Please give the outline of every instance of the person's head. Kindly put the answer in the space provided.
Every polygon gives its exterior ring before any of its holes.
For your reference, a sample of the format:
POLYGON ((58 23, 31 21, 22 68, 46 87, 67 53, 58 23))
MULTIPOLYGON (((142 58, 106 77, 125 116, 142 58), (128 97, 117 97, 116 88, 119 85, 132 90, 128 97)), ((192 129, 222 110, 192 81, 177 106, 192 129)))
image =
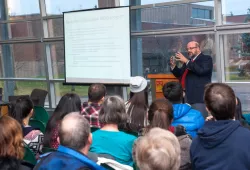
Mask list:
POLYGON ((88 97, 90 102, 98 103, 103 101, 106 94, 106 87, 102 84, 96 83, 98 84, 93 84, 89 87, 88 92, 88 97))
POLYGON ((44 146, 49 147, 51 147, 50 144, 51 139, 53 134, 52 135, 53 130, 57 127, 58 123, 63 119, 63 117, 69 113, 74 112, 80 112, 81 110, 81 102, 80 98, 77 94, 73 93, 67 93, 61 98, 53 114, 50 118, 46 127, 45 133, 44 136, 44 146))
MULTIPOLYGON (((129 101, 128 101, 130 105, 127 112, 130 116, 131 120, 131 124, 140 125, 144 126, 144 123, 146 118, 146 114, 148 106, 148 95, 147 80, 140 76, 135 76, 137 77, 131 77, 130 82, 130 97, 129 101)), ((137 131, 137 129, 135 129, 132 127, 131 127, 133 131, 137 131)))
POLYGON ((223 120, 234 119, 235 112, 236 108, 236 97, 232 88, 229 86, 225 84, 221 83, 212 83, 205 86, 204 99, 206 106, 208 112, 217 120, 223 120))
POLYGON ((77 94, 73 93, 68 93, 63 96, 62 97, 59 102, 54 112, 55 113, 60 113, 64 112, 65 113, 76 112, 81 111, 81 102, 80 98, 77 94))
POLYGON ((60 144, 67 147, 72 148, 79 151, 85 153, 83 154, 87 154, 86 152, 88 151, 90 146, 92 142, 92 136, 90 132, 90 126, 88 122, 83 116, 78 113, 80 112, 73 112, 68 114, 62 119, 62 120, 59 127, 59 138, 60 144))
POLYGON ((174 134, 173 134, 169 131, 163 129, 157 128, 152 128, 145 136, 138 138, 138 139, 135 144, 133 153, 134 152, 135 153, 134 158, 136 163, 139 168, 139 169, 146 170, 178 170, 180 166, 180 146, 178 140, 174 134))
POLYGON ((0 119, 0 157, 13 157, 17 159, 23 159, 24 153, 23 142, 23 138, 22 129, 19 123, 14 119, 8 116, 1 116, 0 119))
POLYGON ((109 96, 104 100, 103 105, 99 113, 99 122, 103 124, 117 124, 125 123, 127 120, 127 115, 126 113, 124 101, 119 97, 117 96, 109 96))
POLYGON ((244 119, 243 115, 242 114, 242 107, 240 99, 237 97, 236 98, 237 101, 236 106, 235 119, 238 120, 244 119))
POLYGON ((200 46, 198 42, 192 41, 188 43, 187 46, 186 50, 187 50, 189 57, 194 57, 198 55, 201 51, 200 50, 200 46))
POLYGON ((175 104, 178 103, 182 103, 183 95, 183 89, 180 83, 175 81, 171 81, 173 82, 169 82, 165 84, 164 85, 162 89, 164 97, 170 101, 171 102, 175 104))
POLYGON ((33 113, 33 107, 34 107, 33 103, 30 98, 25 97, 21 97, 19 98, 13 103, 11 111, 10 110, 9 115, 15 119, 16 119, 22 126, 24 122, 23 121, 24 119, 32 117, 33 113))
POLYGON ((158 127, 167 130, 171 124, 173 119, 173 107, 171 103, 166 99, 155 99, 157 100, 153 101, 149 108, 148 113, 148 119, 150 126, 150 128, 158 127))

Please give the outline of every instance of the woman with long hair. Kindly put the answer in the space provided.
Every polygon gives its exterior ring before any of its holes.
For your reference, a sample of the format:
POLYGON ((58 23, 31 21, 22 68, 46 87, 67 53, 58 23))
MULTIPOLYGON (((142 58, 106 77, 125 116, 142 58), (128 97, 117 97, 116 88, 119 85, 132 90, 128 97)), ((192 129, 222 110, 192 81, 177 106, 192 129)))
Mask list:
POLYGON ((58 140, 57 142, 58 134, 58 130, 60 121, 61 121, 66 114, 73 112, 80 112, 81 110, 81 102, 80 98, 77 94, 71 93, 67 93, 61 98, 53 114, 49 120, 47 125, 46 128, 45 133, 43 146, 46 147, 57 149, 59 145, 58 140))
POLYGON ((181 164, 180 169, 183 170, 187 170, 191 169, 191 163, 189 154, 190 146, 192 142, 191 138, 186 132, 184 127, 180 125, 176 127, 171 126, 174 117, 173 112, 173 107, 171 103, 166 99, 158 99, 154 101, 153 101, 149 108, 148 115, 149 126, 145 129, 144 134, 148 133, 151 129, 156 127, 171 131, 171 132, 175 134, 179 141, 181 149, 181 164))
POLYGON ((134 77, 132 77, 130 81, 130 99, 125 103, 126 107, 126 111, 129 116, 128 120, 124 129, 131 132, 136 132, 136 133, 140 132, 140 130, 146 126, 147 126, 147 120, 148 100, 148 95, 147 80, 142 77, 138 76, 134 77))
POLYGON ((30 98, 25 97, 21 97, 19 98, 13 103, 10 113, 8 114, 19 122, 22 128, 23 132, 23 138, 26 145, 32 150, 35 155, 41 153, 42 146, 43 140, 44 135, 43 134, 40 130, 29 126, 29 121, 30 119, 33 115, 34 110, 33 109, 33 103, 30 98))
POLYGON ((25 165, 22 161, 22 160, 24 156, 23 137, 21 125, 14 119, 8 116, 0 116, 0 169, 9 170, 15 169, 16 170, 31 170, 33 166, 27 166, 28 164, 25 165))

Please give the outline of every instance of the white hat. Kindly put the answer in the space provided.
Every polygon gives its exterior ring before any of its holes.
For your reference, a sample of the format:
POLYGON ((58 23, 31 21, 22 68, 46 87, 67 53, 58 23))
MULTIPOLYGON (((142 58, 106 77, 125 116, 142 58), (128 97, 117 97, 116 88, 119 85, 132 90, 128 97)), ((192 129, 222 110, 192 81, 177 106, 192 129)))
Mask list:
POLYGON ((134 93, 137 93, 143 91, 147 86, 147 80, 140 76, 135 76, 137 77, 131 77, 130 80, 130 91, 134 93))

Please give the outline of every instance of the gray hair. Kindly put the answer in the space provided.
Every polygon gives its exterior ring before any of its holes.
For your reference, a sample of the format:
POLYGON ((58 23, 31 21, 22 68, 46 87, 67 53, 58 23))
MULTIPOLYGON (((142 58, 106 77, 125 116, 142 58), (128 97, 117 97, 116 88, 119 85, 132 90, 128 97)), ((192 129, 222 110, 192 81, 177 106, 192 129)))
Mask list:
POLYGON ((124 123, 127 121, 128 115, 126 114, 125 105, 123 99, 122 99, 118 96, 108 96, 104 101, 101 109, 99 115, 99 119, 100 123, 107 124, 117 124, 124 123))
POLYGON ((59 137, 61 145, 72 148, 78 150, 79 150, 85 147, 87 143, 89 135, 90 135, 90 126, 88 121, 78 112, 73 112, 68 114, 63 118, 59 127, 59 137))
POLYGON ((145 136, 138 138, 138 139, 134 145, 133 151, 134 155, 135 162, 136 162, 139 169, 148 170, 178 170, 180 166, 180 146, 178 140, 174 134, 173 134, 169 131, 163 129, 157 128, 152 128, 145 136))

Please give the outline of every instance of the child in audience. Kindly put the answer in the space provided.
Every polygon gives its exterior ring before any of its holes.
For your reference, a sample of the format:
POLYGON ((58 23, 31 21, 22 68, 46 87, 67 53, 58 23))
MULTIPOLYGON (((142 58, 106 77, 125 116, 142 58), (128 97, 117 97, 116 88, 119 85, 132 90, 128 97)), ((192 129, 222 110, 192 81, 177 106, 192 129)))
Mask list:
POLYGON ((47 125, 45 132, 44 141, 44 146, 47 147, 51 148, 56 149, 58 148, 59 144, 57 140, 58 136, 58 130, 60 121, 61 121, 66 114, 73 112, 80 112, 81 110, 81 102, 80 98, 77 94, 71 93, 67 93, 62 97, 57 106, 47 125))
POLYGON ((3 170, 32 170, 33 168, 32 164, 24 163, 22 160, 24 156, 23 138, 22 129, 19 123, 14 119, 8 116, 0 116, 0 169, 3 170))
POLYGON ((128 120, 125 127, 121 127, 124 129, 130 132, 136 132, 136 133, 140 132, 140 130, 146 126, 147 126, 147 120, 148 100, 148 95, 147 80, 142 77, 138 76, 134 77, 131 77, 130 84, 130 99, 125 103, 126 107, 126 112, 129 116, 128 120))
POLYGON ((189 104, 185 103, 182 103, 183 97, 183 89, 180 83, 178 82, 169 82, 164 85, 162 90, 165 98, 169 100, 173 105, 174 112, 174 116, 172 124, 174 126, 180 125, 184 126, 188 134, 190 134, 193 138, 197 136, 197 131, 204 126, 204 119, 201 112, 192 108, 189 104))
POLYGON ((127 114, 126 114, 124 102, 120 97, 116 96, 110 96, 105 99, 102 107, 99 114, 99 121, 104 125, 101 129, 94 132, 93 135, 93 141, 89 151, 94 152, 100 154, 107 154, 113 156, 117 162, 128 165, 132 166, 133 165, 132 154, 132 148, 134 141, 136 138, 135 136, 127 134, 118 130, 118 124, 123 123, 127 121, 127 114))
POLYGON ((30 118, 33 116, 33 112, 34 112, 33 108, 33 104, 30 98, 24 97, 19 97, 13 104, 10 112, 10 116, 17 120, 20 124, 22 128, 23 132, 23 139, 26 145, 33 151, 35 155, 41 153, 42 145, 44 136, 42 132, 40 130, 30 126, 29 123, 30 118))
POLYGON ((184 127, 180 125, 176 127, 171 126, 171 122, 173 121, 174 114, 173 116, 173 108, 171 103, 166 99, 158 99, 154 101, 153 101, 149 108, 148 115, 149 126, 145 129, 144 134, 147 133, 151 129, 157 127, 170 131, 176 135, 179 141, 181 149, 181 163, 180 170, 187 170, 191 169, 191 164, 189 152, 190 150, 190 146, 192 142, 191 138, 186 132, 184 127))

